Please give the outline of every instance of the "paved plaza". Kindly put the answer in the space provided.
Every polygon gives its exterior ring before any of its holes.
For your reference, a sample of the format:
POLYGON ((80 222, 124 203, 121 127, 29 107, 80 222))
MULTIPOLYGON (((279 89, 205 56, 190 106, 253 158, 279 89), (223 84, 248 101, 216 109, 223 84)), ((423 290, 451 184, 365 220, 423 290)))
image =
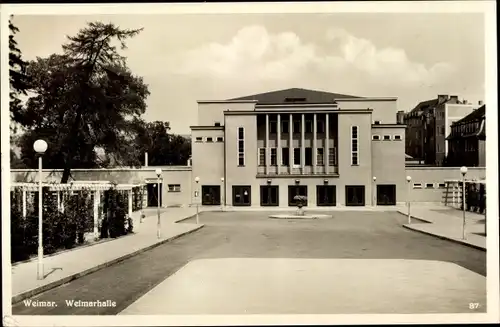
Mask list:
MULTIPOLYGON (((269 219, 266 212, 214 212, 202 212, 199 220, 205 227, 190 234, 161 245, 106 268, 100 270, 48 291, 33 298, 41 301, 54 301, 58 306, 38 308, 27 306, 23 302, 13 305, 13 314, 30 314, 61 315, 66 314, 95 315, 126 314, 144 300, 143 296, 168 282, 173 274, 206 259, 279 259, 271 262, 278 263, 285 259, 301 259, 320 260, 324 278, 329 270, 333 276, 350 276, 354 270, 361 286, 374 288, 377 281, 390 287, 392 275, 395 281, 408 280, 401 292, 418 291, 419 285, 435 292, 446 293, 441 306, 433 311, 420 293, 414 313, 434 312, 471 313, 467 305, 470 301, 463 298, 463 293, 474 291, 475 301, 480 302, 485 299, 486 252, 403 228, 407 218, 397 212, 358 211, 348 212, 334 211, 332 219, 310 220, 291 220, 269 219), (63 303, 67 300, 94 301, 98 299, 116 301, 115 307, 69 307, 63 303), (349 259, 357 263, 337 269, 339 259, 349 259), (431 287, 441 280, 441 287, 431 287)), ((319 306, 323 312, 330 310, 350 313, 362 289, 352 290, 352 294, 344 293, 349 290, 345 287, 339 298, 346 297, 354 301, 344 306, 319 306)), ((261 273, 271 279, 259 284, 264 290, 277 275, 268 269, 261 273)), ((177 224, 194 226, 195 219, 191 218, 177 224)), ((281 275, 287 272, 288 264, 275 271, 281 275)), ((481 302, 477 312, 485 312, 486 304, 481 302)), ((193 282, 193 293, 200 287, 200 282, 193 282)), ((253 268, 270 266, 261 262, 253 268)), ((235 274, 228 282, 239 280, 235 274)), ((356 285, 355 279, 344 285, 356 285)), ((408 312, 412 309, 400 307, 401 311, 408 312)), ((372 306, 370 310, 379 310, 380 306, 372 306)), ((209 267, 208 271, 213 274, 215 268, 209 267)), ((325 294, 330 294, 331 289, 324 289, 325 294)), ((405 298, 401 293, 394 298, 405 298)), ((283 283, 283 293, 287 289, 283 283)), ((215 281, 209 288, 217 285, 215 281)))

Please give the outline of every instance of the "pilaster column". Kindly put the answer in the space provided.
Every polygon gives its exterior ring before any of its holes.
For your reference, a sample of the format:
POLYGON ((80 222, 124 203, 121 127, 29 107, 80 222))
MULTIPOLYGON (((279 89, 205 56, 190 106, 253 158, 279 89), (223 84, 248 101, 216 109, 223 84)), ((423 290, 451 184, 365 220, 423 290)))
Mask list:
POLYGON ((98 228, 99 210, 99 203, 100 195, 98 190, 94 191, 94 203, 93 209, 94 217, 93 229, 94 237, 97 238, 99 237, 98 228))
POLYGON ((326 113, 325 126, 325 149, 324 153, 325 155, 325 173, 328 174, 329 172, 329 153, 330 149, 329 134, 329 113, 326 113))
POLYGON ((265 160, 266 170, 266 174, 269 174, 270 168, 270 156, 269 137, 269 116, 267 113, 265 116, 266 127, 265 128, 265 160))
POLYGON ((23 218, 26 218, 27 210, 27 193, 25 188, 23 186, 22 195, 22 210, 23 218))
POLYGON ((129 217, 132 217, 132 207, 133 203, 132 190, 131 188, 128 192, 128 213, 129 217))
POLYGON ((301 114, 301 141, 300 145, 301 149, 301 174, 305 173, 304 172, 305 160, 305 136, 305 115, 303 114, 301 114))
POLYGON ((282 158, 281 160, 282 155, 281 144, 281 120, 279 112, 277 115, 277 174, 280 174, 281 164, 282 158))
POLYGON ((315 112, 313 115, 313 158, 313 174, 315 174, 317 170, 317 115, 315 112))
POLYGON ((61 207, 60 191, 61 190, 57 190, 56 192, 57 200, 57 210, 60 211, 61 207))
POLYGON ((293 171, 294 158, 293 155, 294 151, 293 150, 293 114, 290 114, 289 117, 289 173, 291 174, 293 171))

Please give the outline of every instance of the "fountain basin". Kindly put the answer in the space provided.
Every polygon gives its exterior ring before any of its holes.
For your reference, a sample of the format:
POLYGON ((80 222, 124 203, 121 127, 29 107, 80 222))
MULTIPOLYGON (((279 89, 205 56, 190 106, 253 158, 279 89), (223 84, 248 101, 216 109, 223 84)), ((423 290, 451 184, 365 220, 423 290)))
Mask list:
POLYGON ((322 214, 313 214, 307 213, 309 214, 298 215, 290 213, 288 214, 273 214, 269 216, 269 218, 276 219, 324 219, 333 218, 333 216, 332 215, 322 214))

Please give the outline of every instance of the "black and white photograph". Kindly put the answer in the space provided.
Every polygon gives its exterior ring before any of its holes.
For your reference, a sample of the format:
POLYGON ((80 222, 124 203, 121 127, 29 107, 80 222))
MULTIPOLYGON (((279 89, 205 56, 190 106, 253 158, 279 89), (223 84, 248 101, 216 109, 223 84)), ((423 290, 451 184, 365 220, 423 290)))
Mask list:
POLYGON ((3 324, 7 326, 96 326, 425 323, 464 323, 499 322, 499 252, 496 9, 495 1, 253 3, 1 5, 2 192, 3 324))

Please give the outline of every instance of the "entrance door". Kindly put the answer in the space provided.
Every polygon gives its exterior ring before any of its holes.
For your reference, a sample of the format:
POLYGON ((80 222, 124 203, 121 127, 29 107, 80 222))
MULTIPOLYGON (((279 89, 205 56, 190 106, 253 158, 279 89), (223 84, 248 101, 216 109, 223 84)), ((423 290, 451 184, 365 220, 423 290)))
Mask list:
POLYGON ((396 185, 388 184, 384 185, 377 185, 377 205, 396 205, 396 185))
POLYGON ((346 206, 364 206, 365 204, 365 186, 346 186, 346 206))
MULTIPOLYGON (((289 206, 297 206, 297 202, 293 198, 297 195, 302 195, 307 197, 307 186, 303 185, 290 185, 288 188, 289 202, 289 206)), ((307 206, 307 203, 305 203, 304 206, 307 206)))
POLYGON ((158 183, 148 183, 147 186, 147 201, 148 207, 158 207, 159 203, 161 207, 162 191, 162 183, 159 183, 159 195, 158 192, 158 183))
POLYGON ((317 188, 317 206, 336 206, 336 186, 334 185, 318 185, 317 188))
POLYGON ((260 187, 260 200, 261 206, 279 206, 279 186, 273 185, 274 186, 268 185, 264 185, 260 187))
POLYGON ((221 194, 220 185, 204 185, 201 187, 202 205, 220 205, 221 203, 221 194))
POLYGON ((251 204, 251 187, 249 186, 233 186, 232 188, 233 200, 233 206, 250 206, 251 204))

